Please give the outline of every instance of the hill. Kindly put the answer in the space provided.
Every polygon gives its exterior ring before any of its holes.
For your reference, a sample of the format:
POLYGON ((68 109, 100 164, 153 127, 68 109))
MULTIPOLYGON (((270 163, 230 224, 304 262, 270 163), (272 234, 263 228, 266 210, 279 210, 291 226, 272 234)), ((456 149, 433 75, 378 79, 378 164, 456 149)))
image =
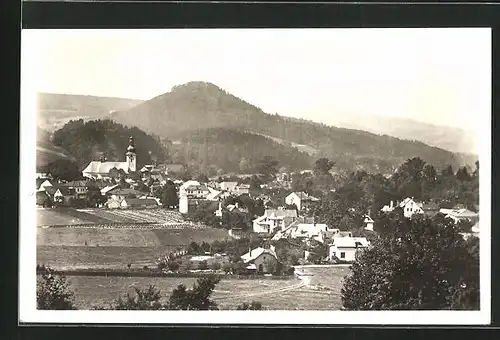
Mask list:
POLYGON ((168 159, 167 149, 163 147, 158 138, 153 137, 136 127, 130 128, 114 122, 108 119, 104 120, 85 121, 81 119, 75 121, 71 121, 55 132, 52 139, 55 146, 62 147, 74 156, 80 169, 83 169, 90 161, 99 159, 103 157, 110 161, 124 161, 126 150, 130 136, 134 137, 137 154, 137 166, 140 167, 151 162, 155 157, 159 162, 163 162, 168 159))
POLYGON ((39 127, 49 132, 53 132, 58 129, 71 120, 83 119, 88 120, 99 118, 109 118, 114 111, 130 108, 142 102, 141 100, 107 97, 101 97, 81 95, 46 93, 38 93, 38 108, 37 123, 39 127))
POLYGON ((226 172, 249 172, 257 171, 256 167, 264 156, 271 156, 279 162, 279 167, 285 166, 289 169, 306 169, 310 168, 315 159, 305 152, 300 151, 292 146, 277 142, 267 137, 247 132, 222 128, 210 128, 188 132, 179 140, 171 146, 172 157, 177 163, 198 164, 197 168, 204 169, 211 168, 215 170, 222 169, 226 172))
POLYGON ((391 172, 408 158, 419 157, 439 168, 449 164, 457 168, 464 160, 451 152, 416 141, 403 140, 385 135, 378 135, 364 131, 333 127, 305 120, 268 114, 257 107, 209 83, 199 82, 191 82, 173 88, 171 92, 166 93, 129 109, 116 112, 112 118, 123 124, 135 125, 147 132, 174 139, 182 139, 186 133, 212 128, 222 128, 250 132, 280 139, 286 143, 294 143, 317 151, 316 157, 324 156, 335 160, 340 167, 350 169, 362 169, 379 172, 391 172))
POLYGON ((383 134, 399 138, 411 140, 419 140, 429 145, 439 147, 454 152, 469 153, 473 153, 477 154, 476 136, 473 131, 452 127, 440 126, 409 119, 402 118, 356 114, 337 114, 330 112, 322 116, 326 124, 344 128, 363 130, 377 134, 383 134))

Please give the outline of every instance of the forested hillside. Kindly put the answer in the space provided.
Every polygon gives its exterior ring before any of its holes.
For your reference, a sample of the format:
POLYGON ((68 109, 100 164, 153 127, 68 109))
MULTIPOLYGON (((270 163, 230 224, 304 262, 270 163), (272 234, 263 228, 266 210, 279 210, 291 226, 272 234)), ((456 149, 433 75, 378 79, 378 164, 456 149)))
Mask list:
POLYGON ((168 161, 168 150, 162 146, 158 138, 153 137, 136 127, 127 127, 109 120, 98 120, 85 122, 82 120, 76 120, 68 123, 54 133, 53 138, 54 145, 63 147, 74 156, 81 170, 92 160, 98 160, 104 157, 109 161, 125 161, 125 154, 128 144, 130 136, 134 137, 137 154, 137 163, 139 167, 151 162, 154 157, 160 162, 168 161))
POLYGON ((269 156, 278 161, 280 167, 285 167, 288 169, 309 169, 313 163, 314 159, 306 153, 299 151, 294 147, 277 143, 265 137, 253 134, 235 130, 220 128, 214 128, 200 130, 188 133, 177 143, 171 147, 172 159, 177 163, 181 163, 198 164, 198 168, 208 170, 216 170, 221 169, 225 172, 255 172, 260 160, 266 156, 269 156))

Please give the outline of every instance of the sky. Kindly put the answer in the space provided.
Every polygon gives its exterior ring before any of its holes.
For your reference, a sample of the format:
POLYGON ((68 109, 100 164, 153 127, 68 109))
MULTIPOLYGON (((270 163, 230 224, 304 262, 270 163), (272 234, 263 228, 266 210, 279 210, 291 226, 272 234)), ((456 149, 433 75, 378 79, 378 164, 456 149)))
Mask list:
POLYGON ((169 91, 173 86, 192 81, 205 81, 210 82, 259 107, 266 112, 321 121, 330 114, 347 114, 354 113, 408 118, 429 123, 471 129, 478 127, 478 115, 491 115, 491 34, 488 28, 410 28, 404 29, 233 29, 133 30, 22 30, 22 66, 25 70, 22 82, 30 82, 30 88, 39 92, 79 94, 130 98, 147 100, 169 91))

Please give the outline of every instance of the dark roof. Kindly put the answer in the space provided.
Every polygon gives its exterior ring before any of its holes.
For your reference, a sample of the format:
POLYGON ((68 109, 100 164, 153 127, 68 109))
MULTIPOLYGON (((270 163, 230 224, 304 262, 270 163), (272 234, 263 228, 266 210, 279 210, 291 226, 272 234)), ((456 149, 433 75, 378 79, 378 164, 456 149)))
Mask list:
POLYGON ((54 195, 58 188, 59 187, 51 186, 47 186, 49 187, 45 187, 45 191, 50 195, 54 195))
POLYGON ((435 210, 439 210, 439 206, 435 203, 431 202, 427 203, 423 203, 421 207, 423 211, 435 210))
POLYGON ((63 196, 69 196, 74 194, 74 190, 68 187, 61 186, 57 188, 56 191, 59 190, 63 196))
POLYGON ((305 201, 309 200, 312 201, 316 201, 320 200, 303 192, 292 192, 295 193, 301 200, 305 201))
POLYGON ((109 191, 108 190, 108 194, 115 195, 143 195, 143 192, 139 191, 134 189, 128 188, 123 189, 118 187, 109 191))
POLYGON ((157 206, 158 204, 156 200, 152 199, 146 199, 130 198, 126 198, 124 201, 126 202, 128 206, 146 206, 153 205, 157 206))

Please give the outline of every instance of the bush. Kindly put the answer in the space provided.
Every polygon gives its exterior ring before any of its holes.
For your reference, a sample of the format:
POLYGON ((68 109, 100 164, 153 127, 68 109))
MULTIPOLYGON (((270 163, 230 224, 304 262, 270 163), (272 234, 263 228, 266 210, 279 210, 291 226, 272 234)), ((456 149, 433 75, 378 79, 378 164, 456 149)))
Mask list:
POLYGON ((112 309, 119 310, 157 310, 162 309, 162 305, 160 302, 161 295, 159 290, 154 285, 150 285, 147 289, 141 289, 133 286, 135 293, 133 296, 128 292, 124 301, 120 296, 112 309))
POLYGON ((201 261, 200 263, 199 261, 198 268, 198 269, 203 270, 209 269, 208 268, 208 266, 207 261, 201 261))
POLYGON ((221 265, 219 262, 213 262, 211 265, 211 269, 215 271, 219 270, 219 268, 220 270, 222 266, 221 265))
POLYGON ((232 268, 232 264, 227 262, 222 265, 222 269, 226 274, 230 272, 231 272, 232 268))
POLYGON ((46 310, 72 310, 76 309, 74 306, 74 293, 69 289, 69 285, 65 276, 61 275, 53 275, 50 268, 44 267, 45 272, 41 276, 41 278, 37 280, 37 309, 46 310))
POLYGON ((173 272, 178 270, 180 266, 180 264, 179 263, 175 261, 169 260, 166 264, 169 270, 173 272))
POLYGON ((261 302, 253 301, 250 304, 244 303, 240 305, 237 306, 236 310, 262 310, 262 304, 261 302))

